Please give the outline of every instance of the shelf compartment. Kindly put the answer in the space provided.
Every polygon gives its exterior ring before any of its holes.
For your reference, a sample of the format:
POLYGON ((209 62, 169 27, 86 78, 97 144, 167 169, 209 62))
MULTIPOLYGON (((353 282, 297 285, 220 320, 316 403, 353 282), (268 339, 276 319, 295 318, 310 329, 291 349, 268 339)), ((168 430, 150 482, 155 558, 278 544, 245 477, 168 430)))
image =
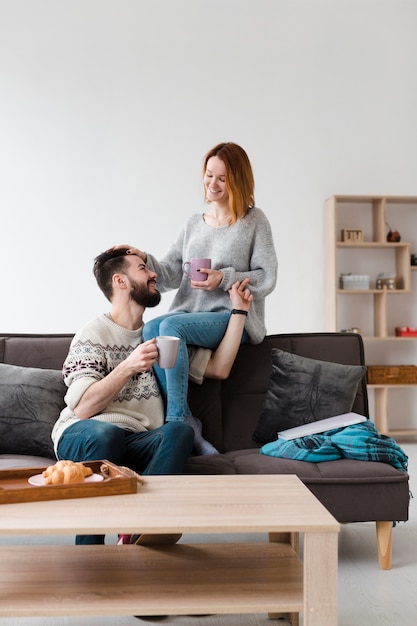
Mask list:
POLYGON ((132 545, 120 546, 11 546, 0 549, 0 578, 2 593, 0 617, 12 617, 82 615, 149 615, 168 614, 179 615, 215 613, 268 613, 281 612, 298 613, 304 611, 303 590, 303 566, 296 553, 287 543, 225 543, 145 547, 132 545))
MULTIPOLYGON (((344 273, 361 274, 367 274, 371 275, 371 285, 376 283, 377 274, 387 272, 387 268, 396 275, 396 289, 386 291, 410 291, 411 285, 410 243, 394 243, 392 244, 371 242, 359 243, 346 243, 338 242, 336 246, 340 253, 337 264, 338 280, 337 285, 339 284, 340 274, 344 273), (361 255, 361 257, 349 255, 348 252, 357 252, 359 251, 366 252, 367 256, 361 255), (358 263, 358 258, 361 258, 361 267, 357 267, 358 263), (385 266, 382 266, 381 258, 384 259, 385 266)), ((378 291, 384 291, 380 289, 378 291)))
POLYGON ((410 391, 414 396, 415 386, 408 384, 381 385, 371 384, 367 386, 374 395, 375 411, 375 416, 374 421, 378 431, 382 434, 393 437, 401 436, 414 437, 417 435, 417 429, 408 427, 399 427, 398 421, 403 416, 399 416, 395 407, 390 409, 390 401, 391 393, 398 393, 400 389, 410 391), (397 426, 393 428, 390 424, 390 418, 393 422, 395 414, 397 416, 395 419, 397 426))
POLYGON ((395 327, 400 323, 404 323, 404 318, 398 319, 393 317, 396 313, 398 309, 394 297, 403 297, 407 294, 411 294, 411 290, 389 290, 385 289, 381 290, 348 290, 340 289, 336 291, 337 317, 333 331, 339 331, 349 328, 356 327, 361 329, 362 336, 372 335, 376 338, 383 339, 390 337, 395 338, 394 332, 395 327), (345 299, 349 297, 357 299, 354 307, 346 307, 342 305, 341 298, 345 299))

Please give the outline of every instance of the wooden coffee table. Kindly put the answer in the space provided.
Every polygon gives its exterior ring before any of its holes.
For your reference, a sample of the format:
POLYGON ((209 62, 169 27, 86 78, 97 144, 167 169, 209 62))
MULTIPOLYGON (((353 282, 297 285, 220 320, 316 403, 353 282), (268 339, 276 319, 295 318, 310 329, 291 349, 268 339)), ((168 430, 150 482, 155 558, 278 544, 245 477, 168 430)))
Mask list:
POLYGON ((0 534, 9 535, 13 545, 13 535, 35 535, 129 533, 208 533, 218 535, 218 542, 186 544, 184 539, 177 545, 145 546, 126 545, 86 546, 0 546, 0 617, 74 615, 133 615, 230 613, 262 613, 291 615, 296 623, 298 613, 302 612, 304 626, 337 626, 337 539, 339 524, 295 475, 187 476, 149 476, 135 494, 0 505, 0 534), (265 542, 238 541, 241 533, 263 533, 267 533, 265 542), (302 562, 295 549, 299 532, 304 534, 302 562), (236 543, 222 542, 221 533, 236 534, 236 543))

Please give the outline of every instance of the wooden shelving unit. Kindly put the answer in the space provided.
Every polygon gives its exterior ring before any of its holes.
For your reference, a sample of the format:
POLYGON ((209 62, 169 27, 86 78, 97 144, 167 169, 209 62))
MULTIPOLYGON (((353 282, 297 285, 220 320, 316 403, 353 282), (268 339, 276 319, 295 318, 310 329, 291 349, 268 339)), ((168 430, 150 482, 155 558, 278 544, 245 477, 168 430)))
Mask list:
MULTIPOLYGON (((417 266, 411 266, 410 255, 417 252, 417 197, 391 196, 341 196, 330 197, 325 203, 326 211, 326 326, 329 331, 338 331, 359 328, 364 340, 367 365, 406 365, 417 364, 417 341, 415 337, 396 337, 395 326, 417 326, 417 266), (341 289, 340 276, 344 273, 370 275, 369 289, 341 289), (376 289, 376 278, 379 273, 396 274, 395 289, 376 289), (346 229, 361 231, 362 239, 343 241, 343 233, 346 229), (400 242, 387 242, 387 233, 391 226, 401 234, 400 242)), ((391 391, 401 389, 406 395, 412 386, 417 390, 417 385, 369 385, 374 401, 374 420, 380 432, 396 437, 417 435, 417 428, 400 428, 396 426, 405 415, 397 416, 390 406, 391 391)))

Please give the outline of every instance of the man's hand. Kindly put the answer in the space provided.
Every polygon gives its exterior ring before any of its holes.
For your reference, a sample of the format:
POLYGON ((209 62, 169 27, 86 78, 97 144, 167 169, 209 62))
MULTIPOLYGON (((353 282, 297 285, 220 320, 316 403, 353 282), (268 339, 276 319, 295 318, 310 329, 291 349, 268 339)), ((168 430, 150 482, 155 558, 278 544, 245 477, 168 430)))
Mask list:
POLYGON ((242 281, 234 283, 229 291, 230 298, 231 300, 232 308, 244 310, 249 311, 253 296, 250 291, 248 287, 249 281, 248 277, 242 281))
MULTIPOLYGON (((241 342, 242 336, 246 321, 246 315, 230 315, 229 322, 224 336, 218 347, 213 353, 207 365, 205 376, 209 378, 224 380, 229 376, 232 367, 241 342)), ((250 309, 251 304, 253 297, 248 287, 249 279, 244 279, 233 284, 229 291, 232 308, 247 311, 250 309)))
POLYGON ((158 352, 155 337, 137 346, 129 356, 124 361, 125 365, 131 368, 132 374, 147 372, 154 366, 158 359, 158 352))

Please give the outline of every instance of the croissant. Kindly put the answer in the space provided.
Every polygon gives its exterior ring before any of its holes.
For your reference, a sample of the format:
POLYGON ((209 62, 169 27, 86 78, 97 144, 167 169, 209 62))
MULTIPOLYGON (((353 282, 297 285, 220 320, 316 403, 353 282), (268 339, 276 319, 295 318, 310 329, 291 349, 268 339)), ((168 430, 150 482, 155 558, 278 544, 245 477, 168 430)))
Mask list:
POLYGON ((79 462, 74 462, 67 460, 57 461, 57 464, 47 467, 42 473, 43 478, 46 485, 55 484, 67 484, 79 482, 83 482, 85 478, 93 473, 92 469, 79 462))

